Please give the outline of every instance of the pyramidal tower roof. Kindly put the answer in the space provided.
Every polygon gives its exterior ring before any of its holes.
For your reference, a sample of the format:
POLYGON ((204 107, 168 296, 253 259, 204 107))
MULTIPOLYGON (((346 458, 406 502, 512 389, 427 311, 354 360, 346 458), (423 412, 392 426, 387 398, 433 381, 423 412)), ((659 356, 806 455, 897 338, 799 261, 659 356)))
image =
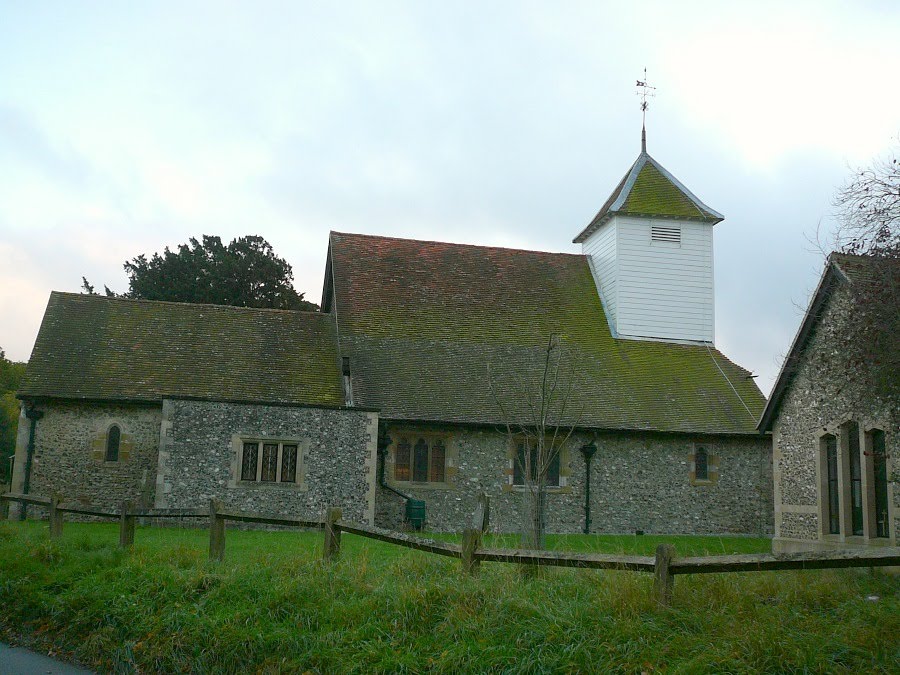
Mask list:
POLYGON ((573 243, 581 243, 606 222, 616 215, 685 220, 697 220, 714 224, 723 220, 724 216, 704 204, 667 170, 646 152, 645 142, 642 142, 642 150, 637 159, 587 227, 574 239, 573 243))

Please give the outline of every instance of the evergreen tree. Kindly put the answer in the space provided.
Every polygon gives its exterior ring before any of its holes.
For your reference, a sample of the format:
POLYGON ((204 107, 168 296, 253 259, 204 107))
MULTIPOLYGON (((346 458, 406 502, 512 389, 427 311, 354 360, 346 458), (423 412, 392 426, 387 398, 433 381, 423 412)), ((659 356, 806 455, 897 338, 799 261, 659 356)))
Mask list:
MULTIPOLYGON (((250 307, 313 311, 318 310, 317 305, 306 301, 292 286, 293 274, 290 264, 275 254, 270 244, 260 236, 246 236, 235 239, 226 246, 218 236, 203 235, 201 242, 193 238, 173 251, 167 247, 162 254, 154 253, 150 258, 142 254, 125 263, 124 268, 129 278, 129 291, 122 296, 127 298, 194 303, 203 303, 250 307)), ((83 287, 86 293, 94 294, 94 288, 83 276, 83 287)), ((106 295, 114 295, 107 287, 106 295)))

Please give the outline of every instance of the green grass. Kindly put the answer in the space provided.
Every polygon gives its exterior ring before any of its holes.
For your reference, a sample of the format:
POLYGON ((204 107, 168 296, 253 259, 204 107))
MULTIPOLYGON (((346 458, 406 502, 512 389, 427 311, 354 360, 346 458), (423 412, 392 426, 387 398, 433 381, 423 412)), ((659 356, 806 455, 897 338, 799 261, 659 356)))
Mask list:
MULTIPOLYGON (((206 531, 139 527, 133 551, 117 549, 117 526, 67 523, 62 541, 49 542, 45 523, 2 523, 0 527, 0 626, 3 636, 64 654, 100 671, 282 672, 477 671, 576 672, 896 672, 900 668, 898 578, 853 570, 709 575, 676 578, 674 608, 659 611, 652 603, 650 574, 550 569, 527 581, 510 565, 484 563, 476 579, 461 575, 458 562, 344 534, 341 562, 330 566, 320 562, 320 533, 227 531, 227 561, 219 565, 206 562, 206 531)), ((649 554, 661 540, 674 543, 680 555, 768 550, 767 540, 747 538, 557 536, 549 539, 551 548, 649 554)))

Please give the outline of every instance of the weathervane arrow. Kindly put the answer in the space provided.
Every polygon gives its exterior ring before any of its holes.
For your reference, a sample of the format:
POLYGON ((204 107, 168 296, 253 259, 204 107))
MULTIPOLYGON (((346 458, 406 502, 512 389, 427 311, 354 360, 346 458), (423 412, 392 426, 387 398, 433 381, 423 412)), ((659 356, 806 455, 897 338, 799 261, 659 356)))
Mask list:
POLYGON ((646 130, 645 126, 646 118, 646 112, 649 106, 647 98, 655 96, 656 87, 649 85, 647 78, 647 70, 645 66, 644 71, 644 80, 636 80, 637 94, 641 99, 641 103, 640 108, 642 112, 642 137, 641 146, 642 152, 646 152, 646 130))

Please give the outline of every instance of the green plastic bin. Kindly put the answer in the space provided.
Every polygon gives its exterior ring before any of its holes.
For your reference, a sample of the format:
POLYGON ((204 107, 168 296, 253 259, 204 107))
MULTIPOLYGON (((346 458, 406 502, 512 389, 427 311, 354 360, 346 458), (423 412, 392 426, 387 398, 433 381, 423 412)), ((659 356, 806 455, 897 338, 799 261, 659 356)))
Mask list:
POLYGON ((419 531, 423 529, 426 518, 426 505, 423 500, 409 499, 406 502, 405 520, 414 530, 419 531))

